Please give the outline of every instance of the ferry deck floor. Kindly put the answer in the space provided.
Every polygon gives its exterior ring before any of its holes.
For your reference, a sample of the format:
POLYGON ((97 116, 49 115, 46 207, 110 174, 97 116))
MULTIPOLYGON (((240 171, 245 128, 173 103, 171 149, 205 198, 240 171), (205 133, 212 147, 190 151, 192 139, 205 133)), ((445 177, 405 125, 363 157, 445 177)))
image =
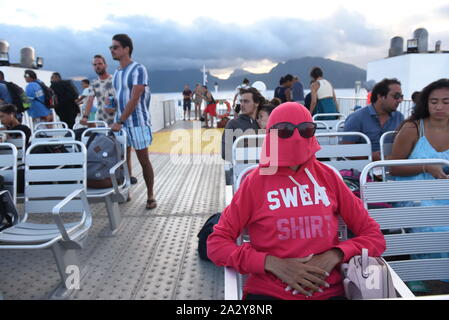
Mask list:
MULTIPOLYGON (((193 122, 180 121, 169 129, 155 134, 153 150, 150 157, 155 173, 155 193, 158 205, 157 209, 150 211, 145 210, 146 196, 146 189, 140 166, 133 152, 133 176, 138 177, 138 184, 131 187, 132 202, 120 204, 123 221, 119 232, 114 236, 107 236, 109 222, 104 204, 90 204, 93 221, 85 246, 80 253, 81 265, 86 268, 85 273, 81 280, 81 288, 70 295, 69 299, 84 300, 220 300, 224 298, 223 269, 200 259, 197 252, 198 239, 197 234, 208 217, 214 213, 223 211, 225 203, 225 180, 222 160, 218 153, 204 156, 202 160, 213 160, 199 163, 191 163, 190 155, 184 154, 175 162, 170 156, 158 140, 165 141, 173 129, 192 129, 193 122)), ((0 255, 0 294, 6 300, 16 300, 29 299, 37 300, 48 299, 59 283, 60 279, 51 250, 1 250, 0 255)), ((217 137, 221 137, 221 132, 217 130, 204 130, 200 132, 215 132, 217 137)), ((215 151, 219 150, 218 141, 214 141, 216 145, 215 151)), ((199 128, 200 123, 196 121, 195 126, 199 128)))

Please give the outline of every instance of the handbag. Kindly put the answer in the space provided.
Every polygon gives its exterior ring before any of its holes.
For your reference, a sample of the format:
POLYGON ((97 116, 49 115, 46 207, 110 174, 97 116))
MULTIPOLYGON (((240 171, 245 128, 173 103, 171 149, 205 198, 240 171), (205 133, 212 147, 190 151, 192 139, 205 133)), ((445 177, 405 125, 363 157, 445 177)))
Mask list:
POLYGON ((343 282, 346 298, 350 300, 377 299, 393 298, 397 297, 394 287, 391 274, 388 268, 386 261, 380 257, 369 257, 368 253, 368 249, 362 249, 362 254, 355 256, 346 264, 342 264, 343 282))

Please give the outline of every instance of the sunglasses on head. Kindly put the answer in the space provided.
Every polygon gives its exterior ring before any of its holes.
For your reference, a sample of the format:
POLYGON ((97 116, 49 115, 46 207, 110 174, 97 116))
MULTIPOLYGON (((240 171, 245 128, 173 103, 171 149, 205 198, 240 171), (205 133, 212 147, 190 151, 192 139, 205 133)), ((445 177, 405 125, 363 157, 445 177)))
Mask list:
POLYGON ((315 134, 317 128, 317 124, 312 122, 305 122, 295 125, 289 122, 284 122, 273 125, 270 130, 278 130, 278 137, 282 139, 286 139, 291 137, 294 133, 295 128, 297 128, 300 135, 304 138, 312 138, 315 134))

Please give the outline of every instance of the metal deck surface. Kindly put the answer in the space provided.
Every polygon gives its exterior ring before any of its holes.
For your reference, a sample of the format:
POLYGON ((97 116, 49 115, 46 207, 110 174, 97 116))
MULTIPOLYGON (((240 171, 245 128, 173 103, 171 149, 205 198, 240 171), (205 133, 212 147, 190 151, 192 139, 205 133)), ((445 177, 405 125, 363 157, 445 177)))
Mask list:
MULTIPOLYGON (((224 298, 223 269, 215 266, 211 263, 200 260, 197 251, 198 238, 197 234, 207 218, 214 213, 222 211, 225 204, 225 188, 223 164, 219 155, 208 155, 214 162, 206 164, 193 164, 188 161, 189 156, 183 156, 176 162, 172 162, 168 154, 151 154, 151 159, 155 173, 155 193, 159 207, 152 211, 145 210, 146 190, 139 163, 133 152, 133 175, 139 179, 138 184, 131 188, 132 202, 119 205, 124 219, 117 236, 105 236, 110 227, 104 204, 91 204, 93 223, 85 246, 81 253, 81 261, 86 273, 81 280, 81 289, 71 295, 69 299, 86 300, 104 299, 197 300, 207 299, 220 300, 224 298)), ((0 255, 0 292, 4 299, 47 299, 59 283, 60 279, 52 253, 48 250, 1 250, 0 255)), ((192 124, 180 122, 174 128, 186 128, 192 124)))

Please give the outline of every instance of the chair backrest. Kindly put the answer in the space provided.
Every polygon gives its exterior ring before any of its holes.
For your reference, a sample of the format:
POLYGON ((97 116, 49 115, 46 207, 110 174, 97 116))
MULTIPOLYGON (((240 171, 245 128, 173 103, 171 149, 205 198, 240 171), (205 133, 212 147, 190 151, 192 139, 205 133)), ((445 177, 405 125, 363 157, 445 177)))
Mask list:
POLYGON ((68 129, 68 127, 67 123, 60 121, 56 121, 54 122, 43 122, 37 123, 34 127, 34 131, 50 129, 56 129, 60 128, 64 129, 68 129))
POLYGON ((317 114, 313 116, 313 121, 316 122, 316 121, 325 122, 328 126, 330 131, 335 131, 335 129, 338 123, 342 120, 346 120, 346 116, 344 114, 338 113, 330 113, 326 114, 322 113, 324 114, 317 114), (338 119, 332 120, 319 120, 323 118, 327 118, 330 117, 334 117, 338 119))
MULTIPOLYGON (((383 202, 395 203, 392 208, 376 209, 370 209, 368 214, 379 223, 381 230, 404 228, 412 228, 413 233, 409 233, 385 235, 387 247, 384 257, 422 254, 449 253, 449 179, 418 180, 403 181, 367 182, 367 176, 375 167, 384 167, 427 164, 449 166, 449 161, 437 159, 418 160, 399 160, 381 161, 370 164, 363 170, 360 178, 361 196, 366 208, 368 208, 368 204, 383 202), (447 200, 440 202, 427 202, 430 200, 447 200), (441 228, 436 232, 424 232, 436 230, 431 228, 441 228)), ((449 279, 449 259, 432 256, 425 259, 403 260, 392 261, 388 263, 403 281, 436 280, 449 279)))
POLYGON ((247 135, 238 137, 235 141, 232 148, 232 161, 233 175, 234 187, 238 177, 243 170, 255 164, 259 164, 263 142, 265 138, 265 135, 247 135))
MULTIPOLYGON (((314 123, 318 125, 317 126, 316 134, 321 133, 328 133, 331 131, 328 124, 326 122, 322 121, 314 121, 314 123)), ((322 138, 317 138, 319 144, 331 144, 331 140, 333 140, 329 137, 324 137, 322 138)))
POLYGON ((334 129, 334 131, 339 132, 344 132, 345 121, 347 120, 342 120, 340 121, 336 124, 336 125, 334 129))
POLYGON ((386 157, 387 157, 391 154, 392 150, 392 148, 395 136, 397 133, 397 131, 388 131, 381 136, 380 141, 380 148, 381 160, 387 160, 386 157))
POLYGON ((0 143, 0 175, 3 176, 5 188, 8 190, 13 198, 14 203, 16 203, 17 191, 17 155, 18 153, 16 148, 13 144, 9 143, 0 143))
MULTIPOLYGON (((26 136, 24 132, 19 130, 2 130, 1 133, 5 135, 5 139, 2 141, 4 142, 13 144, 16 147, 17 151, 17 164, 18 166, 23 163, 23 160, 26 148, 26 136)), ((6 154, 4 153, 9 151, 5 150, 0 150, 0 154, 6 154)))
MULTIPOLYGON (((89 121, 86 123, 91 124, 95 124, 97 128, 103 127, 107 128, 108 126, 108 124, 104 121, 89 121)), ((82 128, 86 128, 88 126, 83 125, 79 122, 77 122, 74 126, 73 128, 74 130, 82 128)))
MULTIPOLYGON (((34 214, 51 213, 54 206, 77 189, 86 189, 86 147, 80 142, 72 140, 62 142, 68 153, 36 153, 43 149, 38 147, 60 145, 62 141, 54 142, 50 142, 46 141, 33 143, 27 150, 25 161, 25 215, 24 220, 26 220, 29 214, 34 214)), ((83 205, 81 199, 73 202, 64 208, 64 212, 83 212, 83 205)))
POLYGON ((70 141, 75 140, 75 134, 72 129, 67 129, 63 128, 65 129, 52 129, 38 130, 33 133, 31 138, 30 139, 30 144, 33 144, 37 142, 70 141), (65 135, 69 134, 69 136, 65 135))
POLYGON ((321 149, 316 154, 316 156, 319 160, 332 166, 339 170, 346 169, 351 169, 353 168, 361 171, 366 165, 372 162, 372 152, 370 139, 362 133, 358 132, 334 132, 328 133, 316 134, 317 138, 322 138, 327 137, 337 139, 338 142, 343 136, 360 136, 365 141, 361 144, 329 144, 321 145, 321 149), (362 157, 365 159, 355 160, 350 158, 362 157))
MULTIPOLYGON (((380 139, 380 156, 382 161, 387 160, 386 158, 391 154, 395 136, 397 133, 397 131, 390 131, 383 134, 380 139)), ((382 167, 382 175, 383 181, 386 181, 388 173, 388 168, 382 167)))

